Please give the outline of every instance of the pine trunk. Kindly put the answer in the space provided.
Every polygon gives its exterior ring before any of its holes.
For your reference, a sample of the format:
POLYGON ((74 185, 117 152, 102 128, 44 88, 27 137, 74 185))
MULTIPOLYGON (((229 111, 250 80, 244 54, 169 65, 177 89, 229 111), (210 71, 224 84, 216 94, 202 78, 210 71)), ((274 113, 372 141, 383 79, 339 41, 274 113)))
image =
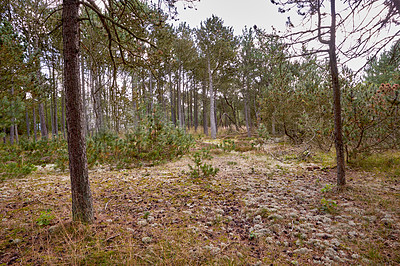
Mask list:
POLYGON ((251 126, 249 110, 248 105, 248 94, 247 87, 248 83, 244 84, 245 93, 244 94, 244 111, 246 127, 248 137, 251 137, 251 126))
POLYGON ((81 77, 82 95, 83 108, 83 112, 84 120, 83 118, 84 124, 84 135, 86 136, 88 133, 88 124, 87 105, 86 98, 85 81, 85 77, 84 72, 85 74, 84 67, 84 58, 85 57, 81 56, 81 65, 80 63, 81 69, 81 77))
POLYGON ((334 108, 334 121, 335 131, 334 129, 337 166, 337 184, 340 188, 346 184, 345 175, 345 161, 342 131, 341 104, 341 96, 337 63, 336 46, 336 20, 335 1, 331 0, 331 11, 332 19, 331 23, 329 47, 330 68, 332 83, 333 94, 334 108))
POLYGON ((208 57, 208 61, 207 63, 208 67, 209 85, 210 103, 210 120, 211 136, 214 140, 216 137, 216 130, 215 111, 215 106, 214 99, 215 95, 214 94, 213 81, 210 63, 210 59, 208 57))
POLYGON ((196 86, 193 92, 194 94, 194 124, 195 132, 197 132, 198 124, 198 94, 196 88, 196 86))
POLYGON ((27 107, 26 109, 25 116, 26 120, 27 134, 28 142, 30 138, 30 126, 29 115, 27 107))
POLYGON ((42 139, 47 140, 48 138, 48 133, 46 123, 44 107, 44 105, 41 101, 41 103, 39 103, 39 115, 40 123, 41 135, 42 139))
POLYGON ((203 131, 206 136, 208 136, 208 132, 207 115, 207 99, 206 84, 204 81, 202 85, 203 87, 203 96, 202 94, 203 102, 203 131))
POLYGON ((72 197, 72 212, 73 220, 89 223, 93 222, 94 218, 92 202, 92 198, 89 181, 85 139, 83 125, 83 116, 79 69, 79 20, 79 0, 63 0, 63 12, 62 16, 63 26, 63 45, 64 67, 64 85, 66 97, 66 104, 68 147, 72 197))
POLYGON ((180 128, 182 128, 183 122, 182 114, 181 101, 181 71, 182 67, 180 67, 178 73, 177 93, 177 104, 178 120, 178 124, 180 128))
POLYGON ((36 143, 37 139, 37 126, 36 117, 35 106, 33 106, 33 123, 34 127, 33 125, 34 131, 34 140, 36 143))
POLYGON ((15 128, 15 132, 14 130, 15 134, 15 139, 17 145, 19 142, 18 127, 18 126, 16 123, 14 126, 15 128))
POLYGON ((53 97, 54 103, 53 101, 54 110, 53 114, 54 116, 55 132, 54 132, 57 137, 58 135, 58 97, 57 84, 57 80, 55 76, 55 67, 53 64, 53 75, 54 93, 54 99, 53 97))
POLYGON ((61 108, 62 114, 61 113, 62 122, 61 120, 62 124, 62 131, 64 139, 66 138, 66 127, 65 110, 65 91, 63 87, 61 95, 61 108))
POLYGON ((175 126, 177 125, 176 120, 175 103, 175 98, 173 86, 172 81, 172 74, 170 70, 169 73, 169 78, 170 96, 170 102, 171 116, 171 120, 175 126))

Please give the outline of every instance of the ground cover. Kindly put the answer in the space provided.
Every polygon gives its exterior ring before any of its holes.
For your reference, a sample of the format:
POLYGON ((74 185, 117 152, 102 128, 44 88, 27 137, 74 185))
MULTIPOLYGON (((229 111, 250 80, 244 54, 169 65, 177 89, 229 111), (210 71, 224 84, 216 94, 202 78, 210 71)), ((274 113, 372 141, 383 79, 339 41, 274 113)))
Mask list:
POLYGON ((300 265, 327 264, 395 265, 400 263, 400 187, 399 178, 371 170, 349 169, 347 173, 348 184, 343 191, 337 191, 335 184, 335 170, 329 158, 321 158, 317 155, 307 155, 305 160, 301 149, 278 143, 251 145, 249 140, 222 141, 203 141, 197 143, 196 150, 208 147, 213 158, 206 163, 219 170, 215 176, 192 178, 188 164, 194 165, 189 156, 165 164, 129 169, 114 170, 108 166, 101 166, 90 171, 96 218, 92 225, 77 224, 71 221, 70 183, 68 174, 42 167, 23 179, 8 179, 0 183, 0 265, 17 264, 130 265, 201 265, 205 264, 226 265, 267 265, 296 264, 300 265))

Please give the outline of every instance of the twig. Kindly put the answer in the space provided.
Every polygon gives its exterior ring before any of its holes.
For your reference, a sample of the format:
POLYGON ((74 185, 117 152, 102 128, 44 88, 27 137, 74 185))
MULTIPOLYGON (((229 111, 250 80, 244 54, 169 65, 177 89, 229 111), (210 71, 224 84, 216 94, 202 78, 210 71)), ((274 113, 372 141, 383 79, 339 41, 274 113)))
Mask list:
POLYGON ((109 203, 109 201, 110 203, 112 199, 110 199, 106 204, 104 208, 104 210, 106 210, 109 203))
POLYGON ((282 160, 273 155, 271 152, 268 152, 268 153, 272 158, 277 160, 282 163, 285 163, 284 160, 282 160))
POLYGON ((121 235, 119 234, 112 236, 106 239, 106 243, 107 242, 121 235))

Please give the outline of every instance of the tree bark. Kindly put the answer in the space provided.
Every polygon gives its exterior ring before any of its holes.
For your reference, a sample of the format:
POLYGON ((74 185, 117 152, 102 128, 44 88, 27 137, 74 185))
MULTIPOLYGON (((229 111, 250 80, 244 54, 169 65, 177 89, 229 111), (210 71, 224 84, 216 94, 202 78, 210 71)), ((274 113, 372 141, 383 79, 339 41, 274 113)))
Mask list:
POLYGON ((172 74, 170 68, 169 71, 169 78, 170 96, 170 104, 171 120, 176 127, 176 122, 175 105, 174 91, 172 83, 172 74))
POLYGON ((203 131, 206 136, 208 136, 208 132, 207 115, 207 99, 206 95, 207 95, 206 89, 206 85, 204 81, 202 85, 203 87, 203 96, 202 94, 203 102, 203 131))
POLYGON ((62 122, 61 120, 62 126, 62 131, 64 139, 66 138, 66 128, 65 111, 65 92, 64 87, 61 92, 61 112, 62 112, 61 116, 62 122))
POLYGON ((101 81, 100 72, 98 68, 96 68, 95 71, 96 72, 92 74, 93 82, 93 87, 92 85, 93 92, 92 92, 94 104, 95 120, 95 125, 97 134, 98 133, 103 131, 104 124, 103 117, 103 113, 101 101, 101 92, 102 90, 101 85, 102 87, 101 81))
POLYGON ((54 113, 55 113, 54 102, 54 97, 53 93, 51 93, 50 102, 51 100, 50 105, 50 114, 51 122, 52 132, 53 140, 56 134, 55 133, 54 113))
POLYGON ((48 133, 46 123, 45 115, 44 106, 42 102, 40 102, 39 105, 39 115, 40 123, 41 135, 42 139, 47 140, 48 138, 48 133))
POLYGON ((26 120, 27 134, 28 141, 29 141, 30 135, 30 124, 29 117, 28 108, 26 108, 25 116, 26 120))
POLYGON ((82 99, 81 94, 79 66, 79 24, 78 20, 79 4, 79 0, 63 0, 63 11, 62 15, 63 27, 63 45, 64 67, 64 85, 66 97, 66 109, 69 162, 72 198, 72 212, 73 220, 89 223, 93 222, 94 216, 92 202, 92 198, 89 181, 86 151, 86 146, 83 125, 82 99))
POLYGON ((245 92, 244 93, 244 111, 246 128, 247 132, 247 135, 250 139, 251 135, 251 120, 249 111, 248 100, 249 96, 248 89, 248 82, 245 82, 246 77, 243 77, 243 84, 245 92))
POLYGON ((15 129, 13 121, 15 119, 13 118, 11 119, 12 123, 10 127, 10 145, 13 145, 14 143, 14 136, 15 134, 14 129, 15 129))
POLYGON ((194 126, 195 132, 197 132, 198 124, 198 94, 196 89, 196 85, 195 83, 194 92, 193 90, 194 96, 194 126))
POLYGON ((54 122, 55 126, 54 130, 55 135, 58 136, 58 101, 57 80, 55 74, 55 65, 53 63, 53 76, 54 94, 54 99, 53 97, 54 103, 53 101, 54 111, 53 113, 54 117, 54 122))
POLYGON ((209 57, 207 62, 208 68, 209 84, 210 102, 210 120, 211 136, 214 140, 216 137, 216 126, 215 109, 214 94, 213 81, 210 63, 210 60, 209 57))
POLYGON ((85 137, 87 135, 89 130, 88 127, 88 122, 87 105, 86 98, 85 81, 85 77, 84 72, 85 74, 84 67, 84 58, 81 54, 81 65, 80 63, 81 69, 81 74, 82 98, 83 105, 84 125, 84 133, 85 137))
POLYGON ((34 136, 34 140, 36 143, 37 139, 37 128, 36 117, 35 106, 33 106, 33 120, 34 136))
POLYGON ((177 104, 178 120, 178 124, 180 128, 183 128, 183 120, 182 113, 181 90, 181 78, 182 66, 180 66, 178 73, 177 93, 177 104))
POLYGON ((331 14, 332 18, 331 23, 329 47, 330 69, 331 73, 333 94, 334 108, 334 115, 335 137, 335 143, 337 163, 337 185, 340 187, 346 185, 345 174, 345 161, 342 131, 341 104, 341 96, 337 63, 336 46, 336 21, 335 0, 331 0, 331 14))
POLYGON ((15 133, 15 139, 17 145, 19 142, 18 127, 18 125, 16 124, 14 125, 15 129, 14 131, 15 133))
POLYGON ((12 86, 11 91, 11 100, 10 104, 11 116, 10 136, 10 144, 12 145, 14 144, 15 130, 14 132, 15 126, 15 119, 14 104, 14 89, 12 86))

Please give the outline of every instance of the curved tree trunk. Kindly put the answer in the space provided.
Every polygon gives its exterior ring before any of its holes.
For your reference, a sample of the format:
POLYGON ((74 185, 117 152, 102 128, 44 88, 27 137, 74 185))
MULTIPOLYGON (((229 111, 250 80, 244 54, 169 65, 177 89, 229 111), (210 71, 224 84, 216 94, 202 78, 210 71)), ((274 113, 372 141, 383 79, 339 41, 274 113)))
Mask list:
POLYGON ((72 197, 72 210, 73 220, 89 223, 93 222, 94 217, 92 203, 92 197, 89 182, 85 139, 83 125, 84 114, 83 114, 80 82, 79 61, 79 24, 78 20, 79 0, 63 0, 63 12, 62 16, 63 26, 63 45, 64 67, 64 85, 66 97, 66 110, 69 162, 72 197))

